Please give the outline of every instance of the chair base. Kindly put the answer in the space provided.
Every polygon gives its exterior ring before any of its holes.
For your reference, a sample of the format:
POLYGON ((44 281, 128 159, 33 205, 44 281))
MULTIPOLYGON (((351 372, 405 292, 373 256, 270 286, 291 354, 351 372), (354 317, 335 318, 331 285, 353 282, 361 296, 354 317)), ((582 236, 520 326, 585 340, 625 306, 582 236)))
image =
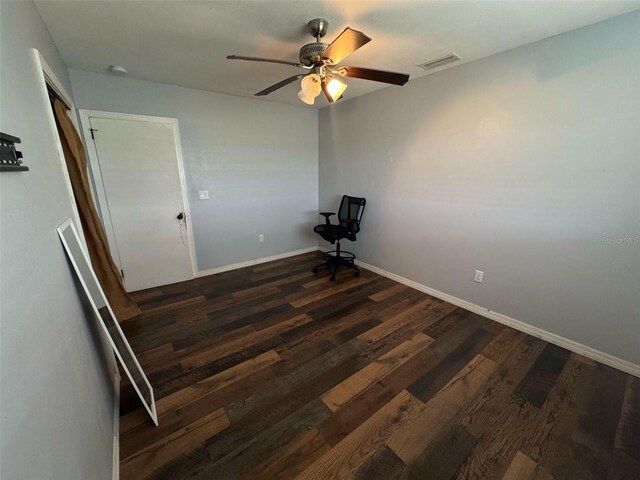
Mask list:
POLYGON ((320 267, 328 267, 331 272, 330 280, 335 282, 336 273, 341 266, 349 269, 354 270, 354 277, 360 277, 360 269, 354 264, 355 256, 353 253, 345 251, 341 251, 339 241, 336 250, 327 252, 323 254, 325 261, 312 269, 313 274, 317 274, 320 267))

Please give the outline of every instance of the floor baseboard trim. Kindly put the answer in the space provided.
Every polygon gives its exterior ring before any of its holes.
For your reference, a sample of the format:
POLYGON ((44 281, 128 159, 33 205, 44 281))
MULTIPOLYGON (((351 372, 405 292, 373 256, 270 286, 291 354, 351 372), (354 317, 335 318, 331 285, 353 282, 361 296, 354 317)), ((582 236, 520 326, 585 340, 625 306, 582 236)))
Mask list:
POLYGON ((224 266, 197 271, 196 277, 201 277, 225 272, 243 268, 281 259, 315 251, 318 251, 318 245, 306 248, 265 257, 258 258, 224 266))
MULTIPOLYGON (((633 363, 587 346, 505 315, 429 287, 414 281, 358 260, 355 261, 358 266, 435 297, 510 327, 546 341, 586 357, 640 378, 640 366, 633 363)), ((324 247, 320 247, 320 251, 325 251, 324 247)))

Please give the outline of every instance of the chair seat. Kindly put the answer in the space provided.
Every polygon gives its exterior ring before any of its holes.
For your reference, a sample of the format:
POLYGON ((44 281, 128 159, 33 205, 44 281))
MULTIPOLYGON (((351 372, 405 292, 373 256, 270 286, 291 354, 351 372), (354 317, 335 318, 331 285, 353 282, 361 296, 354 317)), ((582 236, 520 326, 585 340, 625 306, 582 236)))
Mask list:
POLYGON ((314 227, 314 232, 318 233, 323 239, 329 242, 334 243, 334 242, 344 238, 351 239, 355 237, 350 231, 347 227, 340 225, 328 224, 321 224, 314 227))

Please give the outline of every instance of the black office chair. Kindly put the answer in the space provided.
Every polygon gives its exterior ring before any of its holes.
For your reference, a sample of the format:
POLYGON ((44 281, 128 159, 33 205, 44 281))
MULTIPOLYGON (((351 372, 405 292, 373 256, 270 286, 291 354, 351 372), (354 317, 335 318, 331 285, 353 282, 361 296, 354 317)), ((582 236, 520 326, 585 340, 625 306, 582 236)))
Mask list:
POLYGON ((320 215, 325 216, 325 224, 318 225, 314 228, 314 232, 318 233, 322 238, 332 244, 336 244, 336 250, 328 252, 324 254, 325 262, 313 268, 313 273, 318 273, 318 269, 325 266, 331 269, 331 275, 330 280, 334 281, 337 270, 340 266, 344 266, 355 271, 355 276, 359 278, 360 274, 358 267, 354 263, 355 257, 354 253, 341 251, 340 240, 345 238, 351 241, 356 241, 356 235, 360 230, 360 225, 367 199, 343 195, 338 214, 338 224, 331 224, 330 217, 336 213, 332 212, 320 212, 320 215))

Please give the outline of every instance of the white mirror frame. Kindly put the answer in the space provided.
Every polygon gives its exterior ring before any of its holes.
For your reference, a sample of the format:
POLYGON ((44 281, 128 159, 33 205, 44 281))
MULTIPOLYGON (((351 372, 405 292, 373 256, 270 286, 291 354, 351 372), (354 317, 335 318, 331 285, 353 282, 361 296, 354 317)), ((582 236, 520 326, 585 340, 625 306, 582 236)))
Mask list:
POLYGON ((123 369, 126 373, 140 399, 157 427, 158 421, 156 407, 153 390, 147 378, 121 328, 116 318, 93 269, 87 253, 84 248, 70 217, 57 228, 58 234, 62 242, 68 257, 70 260, 88 298, 103 331, 107 337, 123 369), (149 391, 150 404, 148 404, 138 385, 134 379, 112 337, 110 332, 101 315, 98 308, 97 303, 103 303, 107 308, 110 316, 127 350, 126 354, 130 355, 133 360, 135 366, 149 391), (83 259, 76 259, 64 235, 70 228, 81 252, 82 252, 83 259), (79 261, 85 261, 91 274, 92 279, 84 279, 78 264, 79 261), (93 298, 91 291, 87 284, 87 280, 92 281, 95 283, 99 298, 93 298))

